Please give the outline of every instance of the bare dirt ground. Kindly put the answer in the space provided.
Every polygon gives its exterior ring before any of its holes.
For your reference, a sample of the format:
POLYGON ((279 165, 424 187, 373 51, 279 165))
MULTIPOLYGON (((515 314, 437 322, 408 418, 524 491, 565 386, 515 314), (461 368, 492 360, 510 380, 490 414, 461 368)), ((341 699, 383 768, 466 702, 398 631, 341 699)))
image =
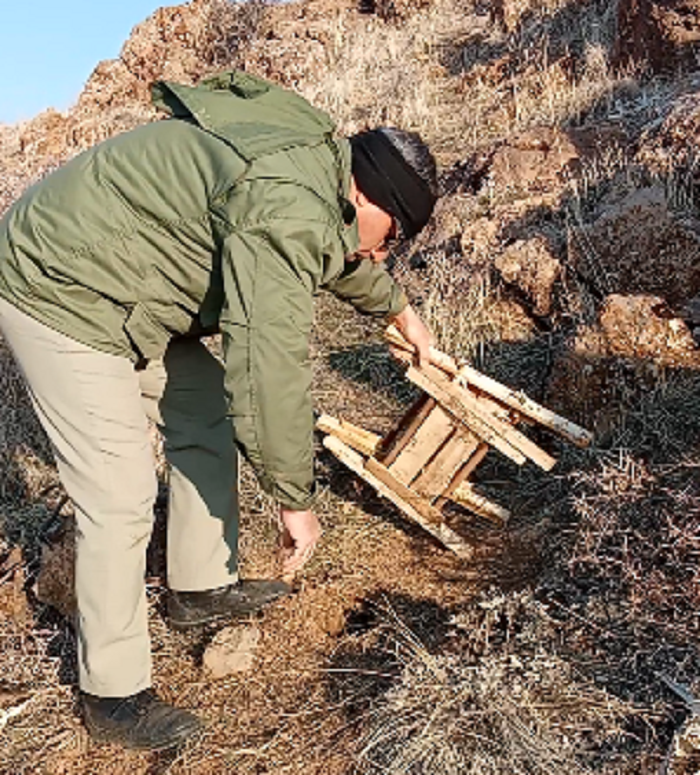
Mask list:
MULTIPOLYGON (((657 27, 632 24, 633 3, 590 0, 459 2, 328 3, 321 0, 277 6, 196 0, 159 11, 134 30, 118 60, 100 63, 75 107, 64 114, 49 111, 18 127, 0 127, 0 212, 31 182, 101 138, 156 117, 145 102, 149 80, 166 76, 191 81, 219 67, 242 66, 296 88, 335 117, 342 133, 377 124, 396 124, 422 132, 440 160, 443 196, 429 230, 397 255, 392 272, 431 325, 440 347, 596 432, 594 448, 576 451, 542 434, 535 439, 560 460, 550 475, 490 455, 479 471, 479 486, 514 513, 508 527, 500 531, 454 510, 451 524, 476 547, 469 562, 454 557, 318 447, 319 511, 325 531, 321 547, 289 596, 254 621, 261 634, 252 670, 212 680, 201 663, 213 631, 185 637, 169 630, 163 618, 165 499, 159 501, 147 577, 156 687, 167 699, 198 711, 209 723, 203 735, 176 753, 139 755, 89 741, 75 703, 75 648, 71 622, 70 503, 64 499, 49 450, 5 346, 0 350, 0 773, 170 773, 492 775, 595 773, 627 775, 700 772, 686 708, 665 678, 700 692, 700 350, 700 228, 697 219, 698 70, 677 38, 648 40, 647 50, 673 46, 674 56, 635 60, 636 34, 660 35, 677 22, 677 3, 652 3, 657 27)), ((415 396, 382 342, 382 322, 361 319, 326 295, 317 300, 314 348, 316 408, 382 434, 415 396)), ((242 484, 242 573, 251 577, 274 573, 277 530, 272 506, 245 469, 242 484)), ((168 476, 159 458, 163 497, 168 476)))

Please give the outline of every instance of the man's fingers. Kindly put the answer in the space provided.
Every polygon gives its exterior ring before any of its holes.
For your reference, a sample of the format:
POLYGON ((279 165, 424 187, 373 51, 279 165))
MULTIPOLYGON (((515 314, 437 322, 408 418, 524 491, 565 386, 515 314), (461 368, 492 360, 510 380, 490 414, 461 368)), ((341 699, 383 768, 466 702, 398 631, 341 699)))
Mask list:
POLYGON ((312 557, 315 550, 316 544, 310 544, 302 548, 297 547, 292 550, 284 550, 282 553, 282 571, 284 575, 290 575, 301 569, 312 557))

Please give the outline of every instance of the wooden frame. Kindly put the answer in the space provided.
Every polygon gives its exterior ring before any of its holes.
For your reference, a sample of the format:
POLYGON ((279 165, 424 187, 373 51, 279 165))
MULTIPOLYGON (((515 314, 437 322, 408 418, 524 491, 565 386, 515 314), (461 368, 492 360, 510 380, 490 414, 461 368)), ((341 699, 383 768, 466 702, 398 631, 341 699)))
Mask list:
POLYGON ((413 348, 392 325, 385 333, 395 355, 408 364, 407 375, 424 393, 384 438, 345 421, 325 415, 317 421, 317 428, 326 434, 323 443, 336 457, 456 554, 465 558, 471 555, 471 547, 446 524, 442 510, 448 499, 499 525, 505 524, 509 517, 507 510, 476 492, 469 479, 488 451, 494 448, 521 466, 529 459, 548 472, 557 461, 515 427, 521 423, 540 425, 582 448, 588 446, 593 438, 591 433, 534 402, 522 393, 514 391, 466 365, 460 367, 446 354, 431 347, 430 364, 415 365, 413 348))

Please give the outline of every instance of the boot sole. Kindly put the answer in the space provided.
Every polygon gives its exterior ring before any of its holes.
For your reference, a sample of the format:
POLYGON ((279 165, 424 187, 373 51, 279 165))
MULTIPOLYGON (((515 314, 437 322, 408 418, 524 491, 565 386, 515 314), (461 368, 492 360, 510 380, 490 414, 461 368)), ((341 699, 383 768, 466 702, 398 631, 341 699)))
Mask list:
POLYGON ((181 746, 193 737, 203 731, 205 725, 201 723, 189 731, 185 731, 173 740, 150 744, 138 744, 112 733, 107 730, 88 728, 88 732, 92 740, 98 743, 118 745, 130 750, 151 751, 162 751, 181 746))
POLYGON ((205 616, 195 620, 191 619, 178 619, 174 618, 170 615, 166 616, 169 626, 176 630, 181 631, 189 630, 195 628, 201 628, 211 624, 217 624, 226 621, 234 622, 244 619, 260 612, 273 603, 287 596, 287 593, 283 593, 267 601, 245 611, 231 611, 205 616))

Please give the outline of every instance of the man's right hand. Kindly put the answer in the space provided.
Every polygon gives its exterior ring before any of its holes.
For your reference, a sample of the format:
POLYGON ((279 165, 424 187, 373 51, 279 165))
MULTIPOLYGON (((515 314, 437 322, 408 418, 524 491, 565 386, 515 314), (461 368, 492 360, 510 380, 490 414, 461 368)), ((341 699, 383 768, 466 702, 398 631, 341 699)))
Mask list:
POLYGON ((321 536, 322 532, 319 521, 314 513, 310 510, 297 511, 281 507, 280 514, 283 528, 280 543, 280 557, 282 574, 283 578, 290 578, 306 564, 313 554, 317 543, 321 536))
POLYGON ((416 359, 421 367, 430 364, 430 348, 432 344, 432 337, 427 327, 412 307, 408 304, 401 312, 393 317, 390 322, 396 325, 406 340, 415 347, 416 355, 416 359))

